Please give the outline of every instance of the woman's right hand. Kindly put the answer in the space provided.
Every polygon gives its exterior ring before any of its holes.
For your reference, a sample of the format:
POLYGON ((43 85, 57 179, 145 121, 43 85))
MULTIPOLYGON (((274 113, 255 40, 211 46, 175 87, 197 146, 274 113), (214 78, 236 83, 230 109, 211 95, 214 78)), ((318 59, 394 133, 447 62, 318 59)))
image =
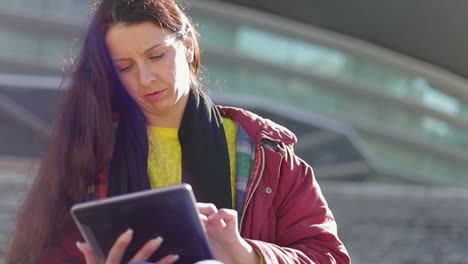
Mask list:
MULTIPOLYGON (((118 237, 116 241, 109 252, 105 264, 120 264, 125 251, 130 243, 133 237, 133 231, 129 229, 118 237)), ((146 261, 160 246, 163 240, 160 236, 147 242, 135 255, 129 262, 139 262, 146 261)), ((86 264, 97 264, 96 258, 90 246, 85 243, 77 242, 76 244, 78 248, 83 254, 86 260, 86 264)), ((154 263, 157 264, 170 264, 174 263, 179 259, 179 255, 169 255, 154 263)))

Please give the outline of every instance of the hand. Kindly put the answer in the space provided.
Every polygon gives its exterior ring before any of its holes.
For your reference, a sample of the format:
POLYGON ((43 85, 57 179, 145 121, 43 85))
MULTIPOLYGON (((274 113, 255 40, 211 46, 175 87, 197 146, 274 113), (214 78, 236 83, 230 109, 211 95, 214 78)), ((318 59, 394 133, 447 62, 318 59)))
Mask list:
MULTIPOLYGON (((129 229, 118 237, 116 241, 109 252, 105 264, 120 264, 125 251, 130 243, 133 237, 133 231, 129 229)), ((163 241, 162 237, 158 237, 147 242, 135 255, 130 261, 131 262, 145 261, 159 248, 163 241)), ((85 243, 77 242, 76 244, 78 248, 83 254, 85 256, 86 264, 97 264, 96 258, 90 246, 85 243)), ((179 259, 179 255, 169 255, 154 263, 157 264, 171 264, 175 262, 179 259)))
POLYGON ((237 263, 248 264, 256 264, 260 262, 259 257, 253 249, 239 234, 237 221, 237 211, 230 209, 222 209, 218 210, 215 205, 206 203, 197 203, 197 207, 200 213, 200 217, 205 226, 212 251, 215 259, 222 261, 225 264, 233 264, 237 263))

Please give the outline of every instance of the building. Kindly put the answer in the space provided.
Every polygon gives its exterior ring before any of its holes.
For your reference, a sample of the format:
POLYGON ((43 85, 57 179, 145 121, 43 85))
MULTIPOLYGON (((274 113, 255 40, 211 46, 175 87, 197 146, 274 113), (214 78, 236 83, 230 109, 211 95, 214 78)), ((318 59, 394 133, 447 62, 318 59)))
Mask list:
MULTIPOLYGON (((190 2, 189 10, 201 33, 206 85, 218 103, 242 106, 256 111, 292 128, 300 140, 295 150, 313 165, 321 178, 360 181, 409 182, 436 185, 464 185, 468 183, 466 172, 468 167, 468 98, 466 60, 466 55, 448 45, 442 47, 432 44, 426 34, 412 31, 416 38, 425 37, 426 43, 415 43, 398 52, 352 36, 325 29, 328 23, 336 29, 349 30, 338 18, 339 11, 330 11, 334 4, 324 4, 318 7, 305 5, 313 14, 292 12, 300 1, 293 1, 288 9, 268 7, 268 1, 256 1, 254 5, 246 1, 217 1, 195 0, 190 2), (451 56, 454 62, 427 57, 422 44, 455 51, 442 54, 442 58, 451 56), (336 16, 329 19, 318 18, 321 8, 336 16), (425 59, 441 64, 432 64, 421 60, 425 59), (420 60, 410 56, 413 51, 420 60), (320 22, 326 26, 317 27, 320 22)), ((79 44, 80 33, 90 12, 88 0, 49 1, 7 1, 0 11, 0 37, 3 46, 0 50, 0 81, 2 105, 2 114, 14 126, 29 126, 25 129, 4 131, 3 155, 40 153, 57 103, 57 88, 63 76, 63 69, 68 59, 73 57, 79 44), (36 139, 38 150, 28 148, 30 142, 19 138, 36 139)), ((399 8, 398 4, 388 4, 388 16, 378 20, 374 14, 359 18, 364 22, 374 18, 377 26, 368 26, 354 35, 371 36, 379 23, 383 26, 393 24, 385 22, 399 8)), ((454 32, 462 26, 440 15, 441 20, 454 32)), ((410 29, 418 29, 410 24, 410 10, 400 18, 407 22, 410 29)), ((360 14, 358 10, 342 18, 356 24, 352 17, 360 14)), ((426 12, 435 12, 437 3, 430 3, 426 12)), ((466 39, 447 34, 452 39, 466 44, 466 39)), ((402 37, 412 43, 408 32, 401 31, 402 37)), ((348 7, 364 7, 366 0, 348 7)), ((388 30, 390 39, 399 33, 388 30)), ((434 29, 433 41, 440 30, 434 29)))
MULTIPOLYGON (((360 263, 418 263, 415 258, 405 256, 426 254, 420 263, 463 263, 462 249, 467 247, 466 222, 451 226, 444 223, 467 218, 463 211, 467 197, 462 195, 441 195, 439 189, 431 189, 428 195, 424 190, 427 186, 450 187, 468 186, 468 51, 468 36, 465 29, 468 19, 464 12, 468 7, 468 3, 428 0, 356 1, 310 1, 290 0, 287 5, 278 0, 190 0, 188 9, 201 33, 205 84, 217 103, 245 107, 291 128, 300 139, 295 150, 314 167, 317 176, 331 194, 331 201, 343 221, 344 241, 361 241, 356 230, 365 230, 375 221, 375 229, 364 234, 375 239, 375 245, 400 244, 393 234, 408 235, 406 249, 402 246, 394 250, 387 249, 388 257, 401 257, 398 261, 378 262, 379 257, 365 251, 369 244, 356 242, 350 246, 352 256, 360 263), (370 221, 363 221, 345 210, 352 207, 358 209, 368 201, 370 221), (386 206, 392 200, 391 211, 405 221, 385 222, 379 209, 386 206), (435 219, 438 213, 430 210, 431 201, 444 208, 444 217, 435 219), (396 228, 409 223, 419 227, 418 231, 396 228), (383 187, 392 188, 392 196, 379 196, 383 187), (457 208, 449 206, 449 201, 456 196, 457 208), (438 239, 448 243, 427 244, 438 239), (419 212, 427 212, 427 218, 419 217, 419 212), (443 236, 438 233, 455 234, 457 237, 443 236), (374 188, 374 183, 391 183, 374 188), (359 186, 341 184, 360 182, 359 186), (416 189, 400 186, 410 184, 416 189)), ((12 161, 26 164, 43 154, 59 100, 64 67, 68 58, 72 58, 90 13, 88 0, 22 0, 18 1, 3 1, 0 14, 0 165, 12 161)))

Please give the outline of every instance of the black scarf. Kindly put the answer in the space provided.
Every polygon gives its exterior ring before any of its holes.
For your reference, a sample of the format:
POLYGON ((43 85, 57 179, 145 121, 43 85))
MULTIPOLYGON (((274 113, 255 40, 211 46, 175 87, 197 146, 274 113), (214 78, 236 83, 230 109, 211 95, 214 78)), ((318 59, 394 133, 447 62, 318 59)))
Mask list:
MULTIPOLYGON (((209 98, 201 91, 191 91, 183 116, 179 130, 179 137, 182 153, 182 181, 192 185, 197 201, 214 203, 218 208, 232 208, 232 203, 230 177, 230 168, 227 144, 221 117, 219 112, 209 98)), ((122 110, 118 128, 115 137, 114 149, 110 164, 109 173, 108 196, 112 196, 149 189, 151 188, 147 171, 148 163, 148 142, 146 126, 148 122, 134 100, 128 100, 122 110)))

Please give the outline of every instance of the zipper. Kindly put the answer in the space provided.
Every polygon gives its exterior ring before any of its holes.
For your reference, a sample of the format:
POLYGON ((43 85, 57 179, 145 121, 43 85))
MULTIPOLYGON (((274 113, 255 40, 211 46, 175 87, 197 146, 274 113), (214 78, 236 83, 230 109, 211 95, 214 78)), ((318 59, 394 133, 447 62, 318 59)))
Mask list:
POLYGON ((257 179, 253 188, 253 189, 249 195, 246 203, 243 209, 242 215, 241 216, 239 228, 240 226, 240 231, 242 231, 243 226, 243 222, 246 211, 255 192, 256 191, 263 176, 264 169, 265 165, 265 155, 263 146, 260 145, 259 148, 259 153, 261 156, 261 164, 258 179, 257 179))

